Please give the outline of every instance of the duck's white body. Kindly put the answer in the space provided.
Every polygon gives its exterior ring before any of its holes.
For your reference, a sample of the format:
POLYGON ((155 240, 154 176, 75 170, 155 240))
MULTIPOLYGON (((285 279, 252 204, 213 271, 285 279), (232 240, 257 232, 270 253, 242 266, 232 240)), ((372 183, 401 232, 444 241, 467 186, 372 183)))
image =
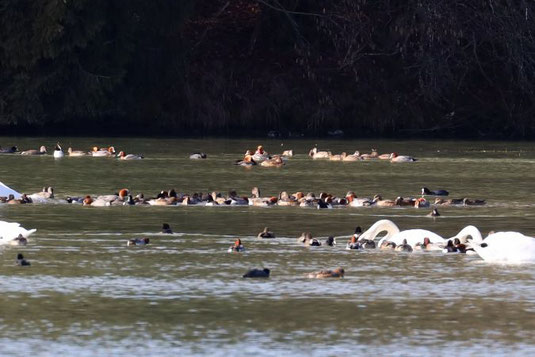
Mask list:
POLYGON ((35 229, 28 230, 22 227, 21 227, 19 223, 13 222, 0 221, 0 245, 11 244, 10 242, 21 235, 22 237, 26 238, 36 231, 35 229))
POLYGON ((55 149, 53 153, 53 157, 56 158, 63 158, 65 155, 60 145, 58 144, 55 149))
POLYGON ((482 241, 474 241, 471 245, 480 257, 486 261, 490 262, 507 263, 535 263, 535 238, 527 236, 518 232, 497 232, 490 235, 482 241))
POLYGON ((316 147, 314 147, 311 151, 310 149, 309 156, 310 156, 314 159, 329 159, 331 155, 331 153, 326 151, 318 151, 316 147))

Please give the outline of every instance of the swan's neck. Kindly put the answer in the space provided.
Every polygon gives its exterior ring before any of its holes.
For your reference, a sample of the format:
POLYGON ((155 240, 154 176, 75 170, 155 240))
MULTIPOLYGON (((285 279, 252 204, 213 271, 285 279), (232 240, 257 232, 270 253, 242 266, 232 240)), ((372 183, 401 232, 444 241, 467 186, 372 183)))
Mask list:
POLYGON ((363 233, 359 239, 360 240, 366 239, 371 240, 375 240, 377 236, 383 232, 386 232, 386 235, 382 238, 387 240, 396 234, 400 232, 399 228, 390 220, 380 220, 370 227, 367 231, 363 233))
POLYGON ((453 238, 459 238, 462 242, 467 240, 465 239, 471 236, 473 241, 476 242, 481 242, 483 239, 481 234, 478 228, 472 225, 469 225, 462 229, 456 236, 452 237, 453 238))

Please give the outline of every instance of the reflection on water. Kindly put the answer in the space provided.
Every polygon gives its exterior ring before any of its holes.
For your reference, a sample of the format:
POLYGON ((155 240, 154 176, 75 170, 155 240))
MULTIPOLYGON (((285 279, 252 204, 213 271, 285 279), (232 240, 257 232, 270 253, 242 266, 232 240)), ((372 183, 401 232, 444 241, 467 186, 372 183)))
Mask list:
MULTIPOLYGON (((470 223, 483 231, 514 230, 535 236, 533 203, 528 193, 533 188, 535 153, 527 143, 383 142, 326 141, 317 145, 335 152, 367 151, 376 145, 381 153, 392 151, 414 155, 421 160, 413 164, 394 165, 383 162, 348 163, 312 161, 305 155, 316 141, 265 141, 264 146, 270 153, 292 148, 298 154, 281 169, 255 167, 249 170, 231 165, 248 148, 256 147, 258 141, 241 140, 63 139, 62 146, 78 149, 114 144, 120 150, 144 153, 146 160, 126 163, 110 159, 0 156, 1 181, 28 194, 53 185, 58 196, 111 193, 125 187, 149 196, 174 186, 179 192, 236 190, 247 195, 252 186, 259 186, 266 195, 282 191, 327 191, 341 196, 350 189, 363 197, 381 193, 385 198, 417 196, 422 186, 449 190, 452 197, 484 198, 489 205, 481 207, 441 207, 439 219, 424 217, 430 209, 378 208, 318 210, 295 207, 85 207, 70 205, 0 206, 0 219, 21 222, 25 228, 38 228, 27 247, 0 247, 0 355, 150 356, 199 354, 222 355, 430 355, 533 354, 535 350, 535 274, 534 265, 490 265, 473 256, 435 253, 398 254, 376 251, 345 251, 344 244, 356 225, 368 227, 381 218, 390 218, 403 229, 427 228, 443 236, 451 236, 470 223), (304 248, 295 242, 303 230, 323 240, 330 234, 339 237, 337 247, 304 248), (336 280, 306 280, 307 272, 344 266, 347 278, 336 280), (269 266, 273 276, 261 281, 240 278, 248 268, 269 266), (274 240, 258 240, 255 235, 267 225, 280 237, 274 240), (126 247, 126 240, 149 235, 151 243, 144 247, 126 247), (244 254, 230 254, 225 251, 239 237, 247 248, 244 254), (33 263, 29 268, 16 267, 13 260, 19 250, 33 263), (190 161, 186 154, 201 150, 208 153, 207 161, 190 161), (162 222, 170 223, 175 235, 158 234, 162 222)), ((26 148, 53 143, 33 138, 5 139, 1 142, 26 148)))

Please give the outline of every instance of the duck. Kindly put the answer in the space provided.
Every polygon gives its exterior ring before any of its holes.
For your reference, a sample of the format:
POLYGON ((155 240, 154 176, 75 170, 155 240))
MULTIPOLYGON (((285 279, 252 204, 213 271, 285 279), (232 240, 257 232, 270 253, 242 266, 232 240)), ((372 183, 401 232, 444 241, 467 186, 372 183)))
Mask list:
POLYGON ((53 187, 43 187, 42 191, 30 195, 29 198, 36 201, 44 201, 50 199, 54 199, 54 191, 53 187))
POLYGON ((531 263, 535 262, 535 238, 523 234, 519 232, 509 231, 504 232, 492 232, 484 239, 480 237, 473 239, 470 245, 484 261, 492 263, 512 263, 516 264, 523 263, 531 263))
POLYGON ((370 155, 375 158, 381 160, 390 160, 391 158, 391 154, 378 154, 378 153, 377 149, 373 149, 372 147, 370 155))
POLYGON ((327 246, 331 246, 332 248, 335 244, 336 246, 336 241, 334 237, 335 236, 330 236, 326 239, 325 244, 327 246))
POLYGON ((168 234, 173 234, 173 232, 169 224, 167 223, 163 223, 162 226, 161 233, 168 234))
POLYGON ((462 243, 461 242, 459 238, 455 238, 453 241, 453 244, 459 253, 467 254, 469 252, 474 252, 475 254, 475 250, 472 248, 467 247, 467 245, 462 243))
POLYGON ((464 198, 463 201, 463 205, 467 206, 476 205, 485 205, 487 201, 479 199, 474 199, 464 198))
POLYGON ((451 253, 458 252, 457 248, 454 245, 452 240, 448 240, 446 245, 444 249, 443 250, 444 253, 451 253))
POLYGON ((396 206, 396 202, 393 200, 383 200, 382 196, 377 194, 376 196, 375 194, 373 201, 373 205, 380 207, 392 207, 396 206))
POLYGON ((342 152, 341 157, 342 161, 348 161, 352 162, 356 161, 360 161, 364 160, 360 157, 360 154, 357 150, 354 154, 349 155, 345 152, 342 152))
POLYGON ((350 191, 346 194, 346 199, 350 207, 366 207, 371 206, 374 202, 372 199, 368 198, 358 198, 355 194, 354 192, 350 191))
POLYGON ((345 273, 345 271, 343 268, 339 267, 339 268, 332 270, 323 270, 316 272, 311 273, 307 274, 308 278, 343 278, 345 273))
POLYGON ((361 247, 356 236, 354 235, 353 235, 346 245, 346 250, 354 250, 361 249, 361 247))
POLYGON ((294 153, 293 154, 293 150, 284 150, 281 156, 284 157, 288 158, 289 157, 293 157, 294 153))
POLYGON ((54 158, 63 158, 65 155, 59 143, 57 143, 54 150, 53 155, 54 158))
POLYGON ((39 150, 29 150, 23 151, 19 154, 24 155, 44 155, 48 152, 47 151, 45 146, 41 146, 39 150))
POLYGON ((442 251, 444 247, 444 243, 431 243, 430 239, 428 237, 424 237, 423 242, 418 242, 414 247, 414 249, 419 250, 438 251, 442 251))
POLYGON ((309 151, 309 156, 310 156, 314 159, 329 159, 331 155, 331 153, 326 151, 318 151, 317 147, 315 147, 309 151))
POLYGON ((77 157, 86 156, 89 154, 84 151, 78 150, 73 150, 70 146, 67 151, 68 155, 73 157, 77 157))
POLYGON ((235 165, 243 166, 245 167, 249 167, 257 165, 257 163, 253 158, 252 154, 250 150, 247 150, 242 160, 236 160, 235 165))
POLYGON ((405 162, 414 162, 418 160, 410 156, 400 155, 394 152, 390 154, 390 161, 394 163, 405 162))
POLYGON ((316 247, 321 246, 321 242, 317 239, 315 238, 313 238, 307 242, 309 243, 305 245, 310 246, 316 247))
POLYGON ((149 238, 134 238, 136 239, 131 239, 127 241, 127 246, 131 246, 133 245, 137 246, 141 246, 149 244, 150 240, 149 238))
POLYGON ((285 164, 281 157, 278 155, 274 155, 272 158, 262 161, 260 165, 264 167, 280 167, 284 165, 285 164))
POLYGON ((463 204, 464 198, 454 199, 448 199, 446 200, 442 198, 436 197, 434 203, 436 205, 443 205, 447 206, 452 205, 459 205, 463 204))
POLYGON ((0 221, 0 245, 9 244, 13 240, 22 237, 27 239, 30 235, 37 231, 33 229, 28 230, 20 226, 20 224, 15 222, 0 221))
POLYGON ((23 246, 27 245, 28 241, 28 239, 19 234, 20 235, 16 238, 8 242, 9 245, 16 246, 23 246))
POLYGON ((394 201, 397 206, 415 206, 415 202, 416 200, 412 198, 405 198, 398 196, 394 201))
POLYGON ((372 240, 367 239, 363 239, 358 242, 360 249, 375 249, 376 247, 376 243, 372 240))
POLYGON ((188 157, 191 159, 197 160, 198 159, 206 159, 207 157, 206 153, 202 152, 195 152, 197 153, 193 153, 188 157))
POLYGON ((98 149, 98 147, 93 147, 93 149, 89 154, 94 157, 111 157, 115 155, 115 148, 112 146, 108 147, 110 148, 102 148, 98 149))
POLYGON ((395 247, 395 251, 412 252, 413 250, 413 248, 407 243, 407 239, 403 239, 402 243, 398 245, 395 247))
POLYGON ((29 266, 31 265, 29 261, 28 261, 24 258, 23 254, 19 253, 18 252, 16 260, 16 264, 19 266, 29 266))
POLYGON ((268 227, 265 227, 264 230, 257 235, 257 238, 264 239, 268 239, 275 238, 275 234, 272 232, 270 232, 268 227))
POLYGON ((426 216, 431 217, 439 217, 440 215, 440 213, 439 213, 437 208, 435 208, 426 216))
POLYGON ((397 245, 393 242, 387 241, 383 241, 380 246, 379 249, 382 250, 395 250, 396 246, 397 245))
POLYGON ((252 154, 252 158, 255 162, 260 163, 270 158, 269 154, 264 150, 262 145, 258 145, 257 149, 253 155, 252 154))
POLYGON ((234 252, 241 252, 245 251, 245 249, 241 241, 241 239, 237 239, 234 244, 235 245, 230 246, 228 250, 229 253, 234 252))
POLYGON ((310 241, 312 241, 312 234, 309 232, 303 232, 299 238, 297 239, 298 243, 302 243, 306 245, 309 245, 310 241))
POLYGON ((245 278, 269 278, 270 274, 270 269, 266 268, 262 269, 251 269, 245 273, 242 277, 245 278))
POLYGON ((449 192, 445 190, 441 189, 437 190, 430 190, 426 187, 422 187, 421 192, 422 196, 425 195, 444 196, 448 196, 449 194, 449 192))
POLYGON ((286 191, 284 191, 280 193, 279 194, 277 202, 277 205, 282 206, 295 206, 299 205, 299 202, 296 196, 292 195, 291 197, 286 191))
POLYGON ((430 203, 425 198, 421 197, 416 199, 415 199, 414 203, 414 207, 417 208, 425 208, 430 207, 430 203))
POLYGON ((9 148, 1 148, 0 146, 0 154, 9 154, 17 152, 18 150, 17 146, 13 146, 9 148))
POLYGON ((120 151, 118 155, 118 158, 122 160, 139 160, 144 158, 143 155, 134 154, 130 154, 126 155, 124 151, 120 151))

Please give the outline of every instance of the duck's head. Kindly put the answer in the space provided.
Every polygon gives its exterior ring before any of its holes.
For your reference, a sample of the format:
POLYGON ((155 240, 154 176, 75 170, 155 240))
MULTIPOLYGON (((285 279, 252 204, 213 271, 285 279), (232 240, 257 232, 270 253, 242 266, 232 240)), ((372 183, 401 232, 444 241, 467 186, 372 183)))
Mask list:
POLYGON ((95 145, 92 149, 93 152, 95 152, 99 151, 99 148, 96 146, 95 145))
POLYGON ((336 245, 336 242, 334 236, 329 236, 326 241, 326 244, 330 246, 336 245))
POLYGON ((397 153, 393 152, 390 154, 390 159, 396 158, 398 155, 397 153))
POLYGON ((359 236, 362 234, 362 228, 359 226, 358 225, 355 229, 354 234, 354 236, 358 237, 359 236))
POLYGON ((47 151, 46 147, 45 146, 41 146, 40 148, 40 152, 42 153, 46 153, 47 151))
POLYGON ((129 191, 129 190, 125 188, 124 188, 119 191, 118 196, 122 199, 124 199, 127 195, 128 197, 129 191))
POLYGON ((124 152, 125 151, 120 151, 118 155, 119 158, 122 158, 126 156, 124 152))
POLYGON ((23 260, 24 258, 23 254, 19 253, 17 255, 17 260, 23 260))
POLYGON ((115 148, 112 146, 110 146, 107 150, 109 153, 114 154, 116 153, 115 148))
POLYGON ((148 244, 150 241, 150 239, 148 238, 144 238, 142 239, 145 244, 148 244))
POLYGON ((253 199, 254 198, 259 198, 260 196, 260 191, 258 187, 253 187, 252 191, 251 191, 253 199))
POLYGON ((380 194, 376 194, 375 196, 374 194, 373 200, 376 201, 382 201, 383 199, 381 195, 380 194))
POLYGON ((257 151, 261 154, 265 153, 264 152, 263 146, 261 145, 260 144, 257 148, 257 151))
POLYGON ((241 239, 238 238, 235 242, 234 245, 237 247, 241 245, 242 245, 241 239))
POLYGON ((430 193, 430 190, 426 187, 422 187, 421 192, 422 195, 426 195, 430 193))
POLYGON ((341 277, 343 277, 345 273, 345 270, 343 268, 339 267, 338 268, 334 270, 334 273, 338 274, 341 277))
POLYGON ((296 192, 294 195, 297 200, 299 200, 303 198, 304 196, 303 192, 296 192))
POLYGON ((170 225, 167 223, 163 223, 162 226, 162 230, 168 230, 170 229, 170 225))
POLYGON ((426 247, 431 243, 429 238, 427 237, 425 237, 423 241, 423 245, 426 247))
POLYGON ((91 205, 93 202, 93 198, 92 200, 91 196, 87 195, 84 199, 83 201, 83 205, 91 205))
POLYGON ((308 155, 310 156, 314 156, 317 152, 317 148, 315 146, 314 148, 310 150, 308 155))

